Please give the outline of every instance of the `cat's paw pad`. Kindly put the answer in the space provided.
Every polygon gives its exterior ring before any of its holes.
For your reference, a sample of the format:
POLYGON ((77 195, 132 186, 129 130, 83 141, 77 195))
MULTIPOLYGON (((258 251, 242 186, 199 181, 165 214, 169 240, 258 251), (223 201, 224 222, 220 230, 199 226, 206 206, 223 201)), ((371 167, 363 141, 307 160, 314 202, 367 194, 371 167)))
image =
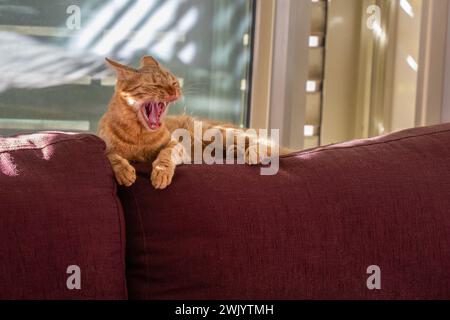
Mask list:
POLYGON ((174 171, 172 168, 164 166, 158 165, 157 165, 153 167, 153 168, 151 176, 151 180, 152 184, 155 189, 164 189, 170 185, 172 181, 172 179, 174 175, 174 171))
POLYGON ((124 186, 129 187, 135 183, 136 179, 136 172, 134 167, 129 164, 125 164, 127 165, 122 165, 115 168, 115 176, 117 181, 119 185, 123 185, 124 186))
POLYGON ((262 163, 262 160, 258 150, 258 145, 252 145, 248 147, 245 152, 245 160, 246 164, 251 165, 257 165, 262 163))

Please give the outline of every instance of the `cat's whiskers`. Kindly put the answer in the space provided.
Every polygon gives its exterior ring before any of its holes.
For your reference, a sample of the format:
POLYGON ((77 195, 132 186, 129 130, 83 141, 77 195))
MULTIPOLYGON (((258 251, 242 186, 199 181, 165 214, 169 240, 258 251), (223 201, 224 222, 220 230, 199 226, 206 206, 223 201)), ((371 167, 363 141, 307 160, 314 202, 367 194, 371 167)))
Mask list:
POLYGON ((184 85, 182 89, 183 89, 183 91, 191 89, 196 89, 204 87, 208 85, 208 82, 195 82, 193 83, 189 83, 184 85))

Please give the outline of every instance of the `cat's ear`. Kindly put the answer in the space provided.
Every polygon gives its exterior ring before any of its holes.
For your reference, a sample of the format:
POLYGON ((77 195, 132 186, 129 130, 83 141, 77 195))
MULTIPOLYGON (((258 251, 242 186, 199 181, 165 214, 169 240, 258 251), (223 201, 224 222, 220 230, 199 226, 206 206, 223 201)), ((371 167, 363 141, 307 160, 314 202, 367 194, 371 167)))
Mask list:
POLYGON ((158 61, 154 58, 151 56, 145 56, 141 58, 141 68, 146 67, 158 67, 159 65, 158 61))
POLYGON ((135 69, 119 63, 108 58, 105 58, 105 59, 109 66, 113 68, 116 72, 118 79, 123 80, 128 79, 138 74, 138 71, 135 69))

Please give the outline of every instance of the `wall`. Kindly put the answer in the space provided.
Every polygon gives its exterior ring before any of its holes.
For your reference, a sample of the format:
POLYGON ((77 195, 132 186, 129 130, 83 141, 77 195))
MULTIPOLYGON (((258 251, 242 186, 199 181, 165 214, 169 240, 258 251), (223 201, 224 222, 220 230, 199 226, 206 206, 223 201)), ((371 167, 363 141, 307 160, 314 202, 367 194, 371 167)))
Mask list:
POLYGON ((345 0, 343 1, 330 1, 328 8, 328 17, 327 40, 326 48, 327 52, 325 66, 323 97, 323 107, 321 129, 321 144, 324 145, 337 142, 349 140, 354 137, 354 128, 356 109, 356 90, 358 78, 357 66, 359 50, 359 37, 361 26, 361 20, 362 4, 361 0, 345 0))

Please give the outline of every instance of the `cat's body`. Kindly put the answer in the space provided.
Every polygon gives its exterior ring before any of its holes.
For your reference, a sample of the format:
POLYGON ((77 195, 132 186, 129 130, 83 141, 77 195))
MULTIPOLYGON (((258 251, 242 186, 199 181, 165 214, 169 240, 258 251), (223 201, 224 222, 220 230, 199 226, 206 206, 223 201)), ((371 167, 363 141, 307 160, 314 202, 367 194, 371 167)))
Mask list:
MULTIPOLYGON (((130 161, 149 162, 153 164, 151 179, 153 186, 158 189, 164 189, 171 183, 177 163, 173 160, 173 151, 178 142, 172 139, 172 133, 178 129, 186 129, 194 138, 194 124, 195 118, 185 115, 177 116, 165 116, 169 104, 181 97, 181 92, 177 78, 164 68, 154 59, 150 57, 143 57, 141 64, 141 68, 137 70, 121 65, 111 60, 107 60, 116 71, 118 78, 115 93, 109 105, 109 109, 100 121, 98 134, 107 144, 107 156, 110 161, 119 185, 131 186, 136 180, 135 169, 131 166, 130 161)), ((224 137, 227 129, 239 131, 234 125, 207 120, 202 122, 203 132, 212 128, 218 129, 224 137)), ((253 148, 247 142, 246 151, 258 152, 258 148, 253 148)), ((287 149, 281 152, 286 153, 287 149)))
MULTIPOLYGON (((101 119, 99 125, 99 136, 105 140, 111 151, 117 151, 122 156, 130 161, 145 162, 155 160, 161 150, 171 142, 171 137, 173 132, 178 129, 184 129, 188 131, 193 138, 194 134, 194 121, 201 121, 196 118, 186 115, 170 116, 166 116, 164 123, 160 129, 156 132, 150 132, 141 126, 129 125, 139 122, 134 112, 130 112, 124 111, 127 115, 119 119, 114 116, 117 112, 116 102, 114 97, 110 104, 110 109, 101 119)), ((212 128, 225 128, 237 130, 239 129, 232 124, 208 120, 201 120, 202 124, 202 128, 203 132, 212 128)), ((192 140, 192 147, 194 147, 194 140, 192 140)))

